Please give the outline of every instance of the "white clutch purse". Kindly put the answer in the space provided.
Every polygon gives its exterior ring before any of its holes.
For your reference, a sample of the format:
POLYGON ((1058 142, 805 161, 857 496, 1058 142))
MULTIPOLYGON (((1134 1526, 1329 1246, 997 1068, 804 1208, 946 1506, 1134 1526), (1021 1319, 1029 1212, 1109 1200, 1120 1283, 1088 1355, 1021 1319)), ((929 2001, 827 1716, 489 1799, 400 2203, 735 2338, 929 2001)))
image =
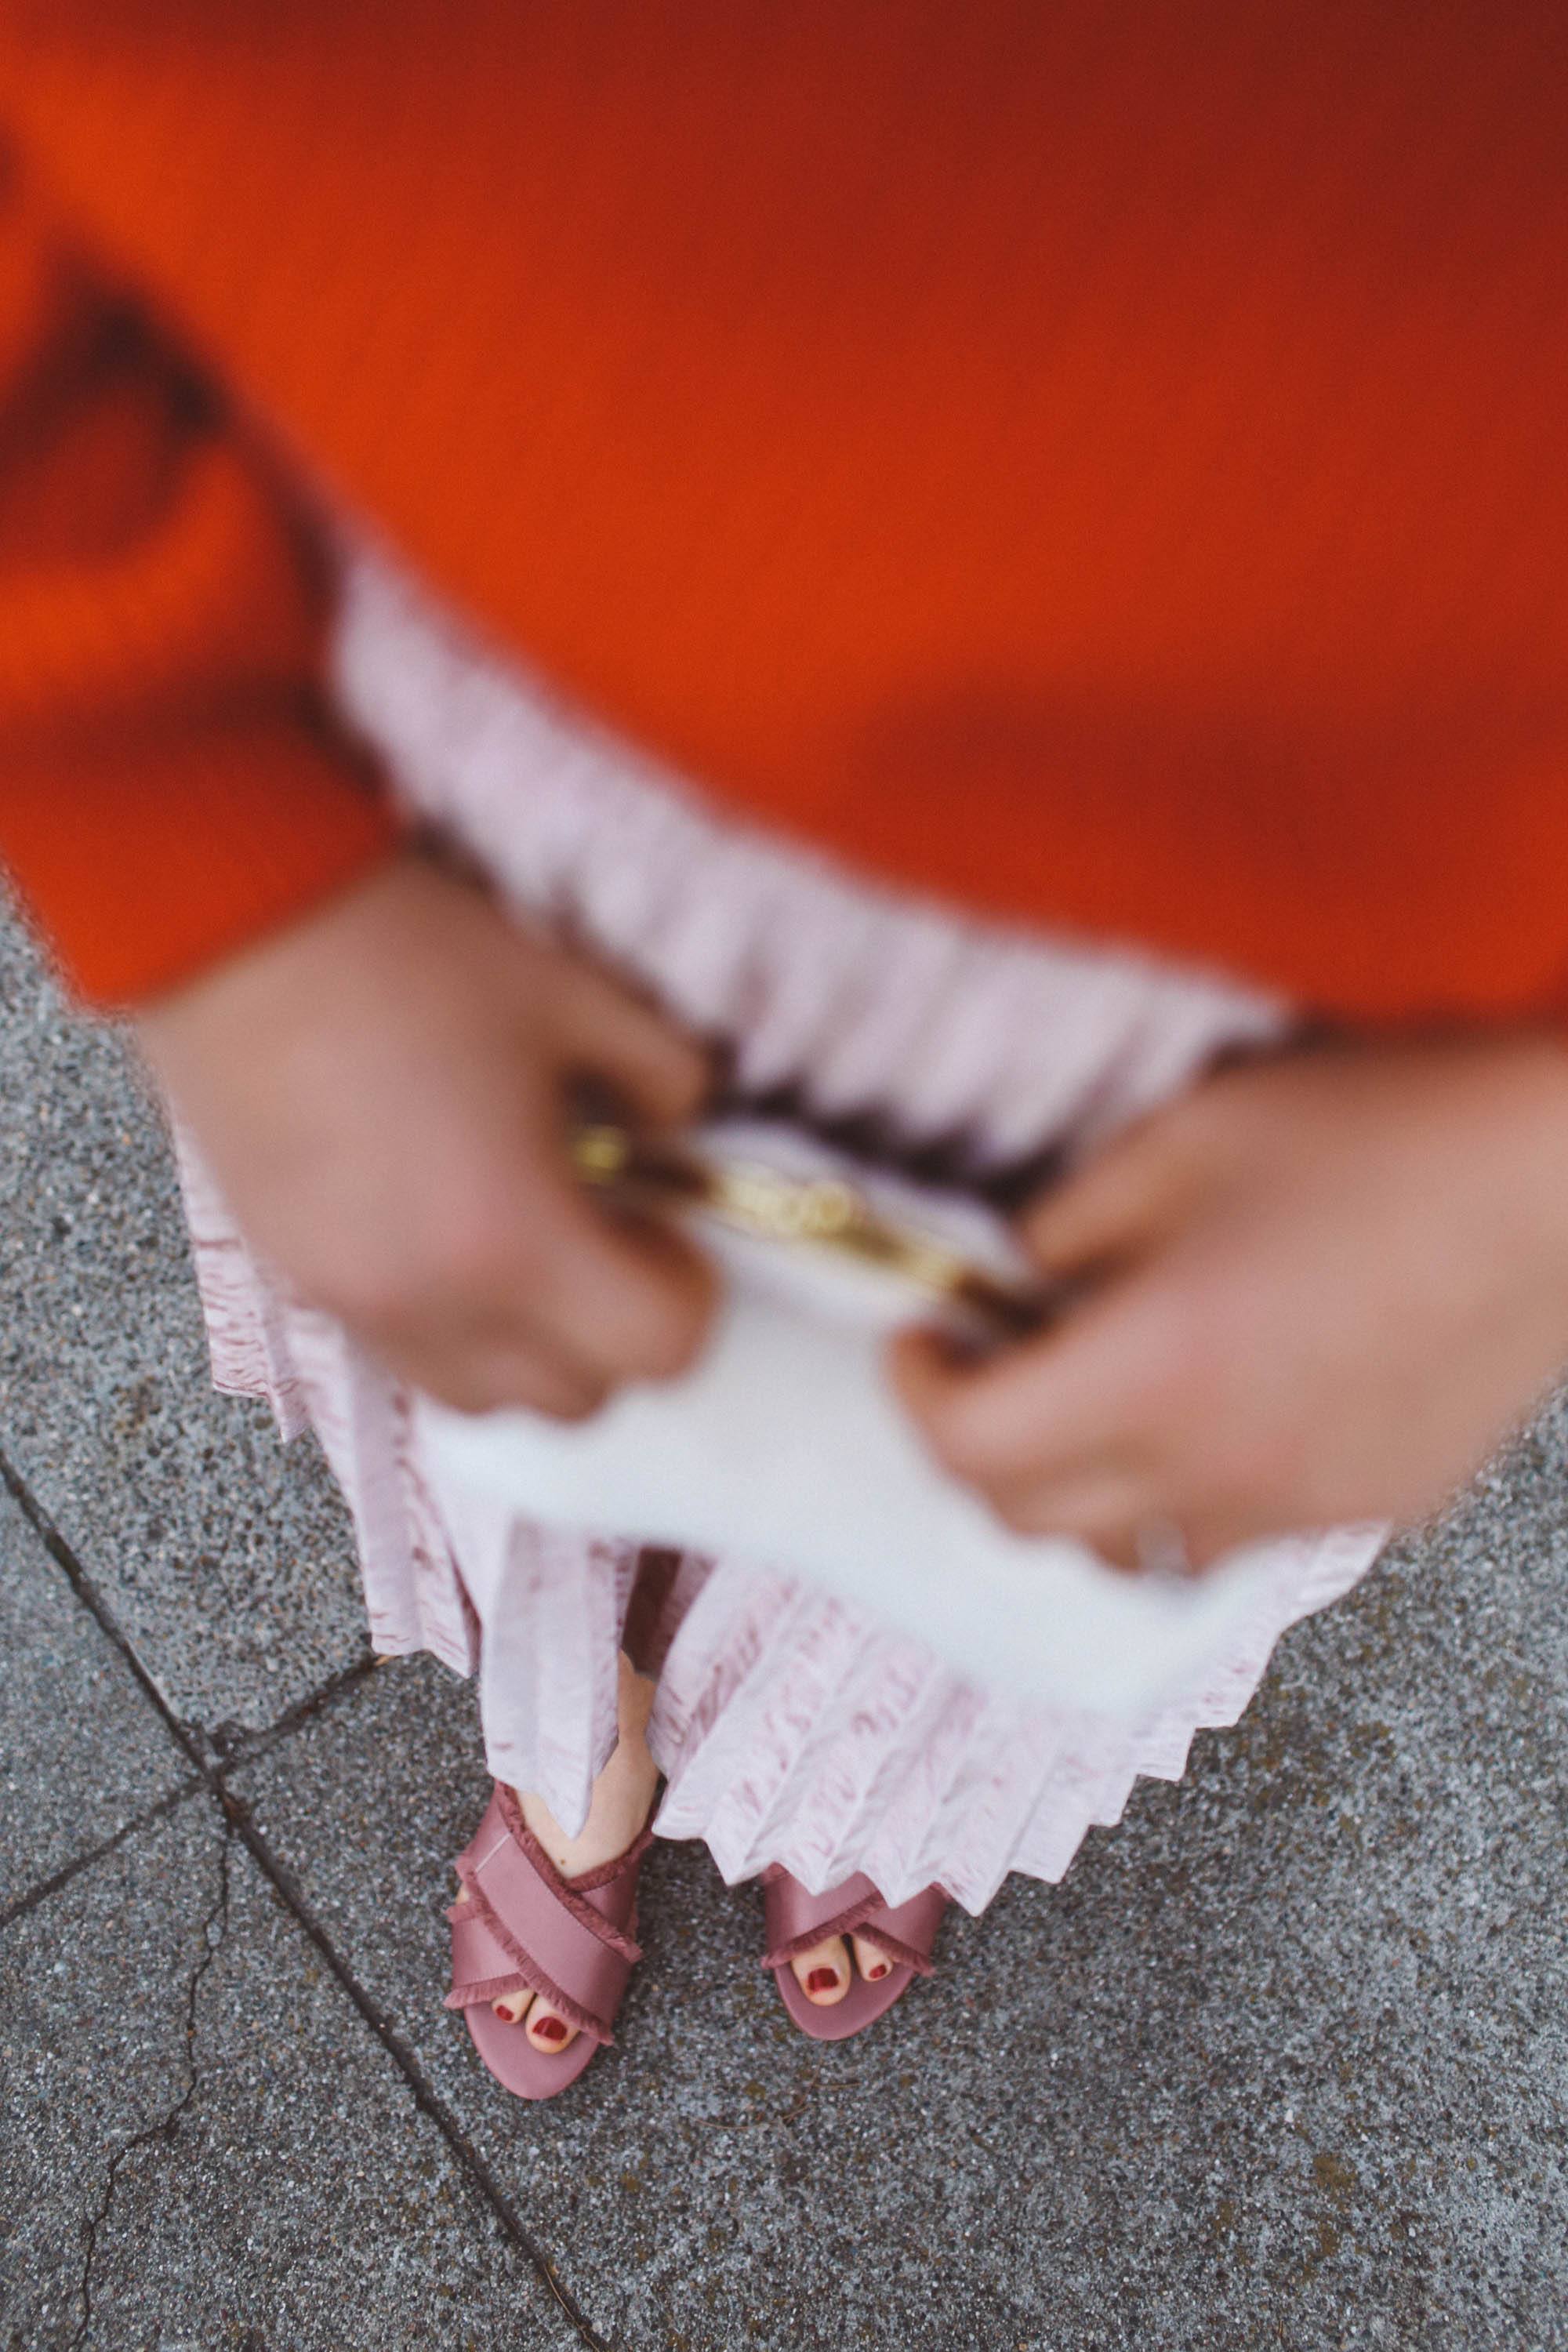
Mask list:
POLYGON ((617 1129, 585 1129, 578 1156, 588 1177, 650 1187, 688 1221, 725 1273, 725 1297, 703 1358, 679 1381, 627 1389, 592 1422, 570 1427, 517 1410, 470 1418, 421 1400, 423 1449, 437 1484, 489 1490, 527 1517, 561 1527, 721 1556, 727 1562, 805 1577, 935 1651, 964 1677, 1064 1706, 1129 1716, 1146 1714, 1226 1645, 1280 1571, 1278 1544, 1241 1551, 1197 1580, 1115 1574, 1075 1542, 1017 1538, 929 1459, 888 1388, 881 1360, 889 1330, 936 1312, 1002 1328, 1031 1320, 1028 1273, 1002 1220, 971 1197, 936 1192, 859 1166, 795 1129, 733 1120, 700 1130, 689 1150, 647 1162, 617 1129))

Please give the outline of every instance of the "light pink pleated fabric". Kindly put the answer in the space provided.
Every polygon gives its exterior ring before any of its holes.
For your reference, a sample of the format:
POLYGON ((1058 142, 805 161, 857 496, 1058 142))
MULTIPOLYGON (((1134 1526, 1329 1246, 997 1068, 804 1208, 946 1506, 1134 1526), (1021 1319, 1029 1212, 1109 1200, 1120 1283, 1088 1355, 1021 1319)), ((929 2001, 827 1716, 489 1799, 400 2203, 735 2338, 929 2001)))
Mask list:
MULTIPOLYGON (((788 1085, 821 1117, 877 1116, 909 1146, 961 1138, 976 1169, 1003 1166, 1052 1143, 1088 1149, 1186 1082, 1220 1046, 1274 1034, 1281 1009, 1211 977, 971 920, 872 887, 708 813, 693 793, 567 711, 379 562, 349 564, 338 649, 342 704, 384 755, 407 805, 476 857, 521 918, 543 920, 627 972, 699 1031, 730 1040, 741 1084, 759 1095, 788 1085)), ((1285 1627, 1347 1590, 1368 1564, 1375 1544, 1360 1531, 1280 1543, 1277 1575, 1250 1624, 1152 1719, 1134 1725, 1033 1707, 966 1686, 935 1658, 797 1580, 687 1558, 666 1575, 656 1637, 662 1662, 650 1738, 668 1780, 658 1831, 704 1841, 731 1883, 780 1863, 816 1892, 861 1871, 897 1906, 932 1882, 978 1913, 1010 1870, 1058 1878, 1089 1824, 1115 1822, 1139 1774, 1179 1778, 1194 1728, 1236 1721, 1285 1627)), ((460 1672, 477 1671, 489 1765, 502 1781, 542 1791, 566 1827, 577 1827, 615 1738, 616 1657, 638 1554, 626 1530, 589 1542, 515 1519, 479 1496, 432 1500, 405 1397, 328 1318, 300 1307, 251 1256, 189 1143, 181 1150, 195 1257, 219 1387, 269 1399, 286 1433, 313 1423, 354 1514, 374 1646, 393 1654, 427 1648, 460 1672)))

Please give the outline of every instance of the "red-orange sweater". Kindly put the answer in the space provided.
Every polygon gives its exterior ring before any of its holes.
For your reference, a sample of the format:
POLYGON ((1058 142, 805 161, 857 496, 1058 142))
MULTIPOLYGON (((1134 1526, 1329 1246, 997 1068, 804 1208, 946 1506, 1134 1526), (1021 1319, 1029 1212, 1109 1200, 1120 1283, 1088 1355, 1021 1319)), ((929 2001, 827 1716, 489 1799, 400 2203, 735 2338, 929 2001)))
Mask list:
POLYGON ((388 824, 316 693, 323 591, 289 485, 308 478, 374 521, 435 583, 616 723, 672 757, 728 803, 945 896, 1219 961, 1352 1015, 1521 1014, 1562 997, 1568 967, 1568 16, 1557 0, 1350 5, 1342 0, 977 0, 733 6, 731 0, 3 0, 0 112, 14 156, 0 259, 0 846, 87 993, 113 1000, 158 989, 306 904, 384 851, 388 824))

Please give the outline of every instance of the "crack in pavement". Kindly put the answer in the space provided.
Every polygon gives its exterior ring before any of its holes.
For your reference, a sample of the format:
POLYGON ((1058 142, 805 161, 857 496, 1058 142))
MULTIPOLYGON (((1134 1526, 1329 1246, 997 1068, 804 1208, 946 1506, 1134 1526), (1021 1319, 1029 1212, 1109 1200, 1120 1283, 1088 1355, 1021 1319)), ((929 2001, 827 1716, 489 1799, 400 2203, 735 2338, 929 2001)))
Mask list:
MULTIPOLYGON (((403 2035, 336 1947, 296 1879, 259 1829, 247 1802, 226 1782, 227 1769, 204 1728, 183 1721, 175 1713, 88 1571, 19 1471, 0 1449, 0 1486, 9 1492, 68 1580, 77 1597, 121 1655, 169 1735, 219 1805, 227 1834, 225 1844, 226 1899, 228 1841, 237 1838, 271 1889, 321 1958, 340 1987, 402 2074, 417 2109, 441 2133, 459 2169, 491 2211, 505 2239, 524 2257, 588 2352, 615 2352, 615 2347, 599 2333, 563 2279, 553 2257, 524 2221, 492 2168, 444 2099, 437 2093, 403 2035)), ((84 2290, 89 2281, 92 2244, 109 2210, 108 2198, 92 2222, 84 2290)), ((111 2175, 136 2144, 133 2140, 117 2157, 111 2175)), ((189 2092, 176 2113, 163 2120, 170 2126, 188 2103, 189 2092)), ((163 2126, 153 2126, 138 2139, 155 2137, 163 2126)))
POLYGON ((218 1854, 219 1885, 216 1899, 201 1925, 201 1948, 187 1982, 184 2034, 186 2079, 182 2092, 164 2116, 124 2139, 110 2158, 100 2206, 85 2221, 82 2273, 78 2293, 82 2308, 82 2317, 71 2341, 71 2352, 84 2344, 93 2321, 92 2276, 100 2233, 109 2218, 122 2166, 137 2151, 156 2142, 170 2144, 195 2095, 198 2076, 195 2053, 196 2007, 202 1981, 224 1943, 228 1925, 232 1829, 221 1811, 218 1854))

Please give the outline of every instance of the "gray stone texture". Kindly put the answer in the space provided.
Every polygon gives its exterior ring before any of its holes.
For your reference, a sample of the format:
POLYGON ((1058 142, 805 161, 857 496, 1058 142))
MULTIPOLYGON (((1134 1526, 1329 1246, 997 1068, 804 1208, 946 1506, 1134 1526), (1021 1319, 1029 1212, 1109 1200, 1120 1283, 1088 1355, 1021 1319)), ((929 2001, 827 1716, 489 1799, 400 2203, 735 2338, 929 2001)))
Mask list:
POLYGON ((469 1696, 428 1663, 387 1667, 236 1780, 357 1973, 405 2032, 419 2063, 533 2218, 596 2327, 616 2345, 780 2347, 842 2342, 1101 2352, 1101 2347, 1555 2347, 1568 2344, 1563 1824, 1568 1818, 1568 1615, 1561 1429, 1550 1427, 1436 1538, 1402 1549, 1346 1604, 1289 1635, 1262 1696, 1237 1732, 1203 1737, 1181 1787, 1142 1786, 1121 1829, 1093 1835, 1058 1890, 1015 1882, 980 1923, 949 1917, 940 1973, 859 2042, 824 2050, 795 2036, 762 1971, 755 1895, 724 1891, 699 1849, 657 1848, 644 1879, 646 1962, 624 2009, 618 2042, 558 2109, 521 2109, 492 2084, 440 2002, 443 1861, 466 1839, 484 1785, 469 1696))
POLYGON ((166 2352, 339 2352, 345 2346, 565 2349, 580 2341, 525 2256, 507 2242, 387 2055, 203 1795, 142 1832, 13 1925, 0 1944, 7 2122, 0 2152, 0 2210, 5 2243, 0 2280, 0 2346, 20 2352, 159 2346, 166 2352))
POLYGON ((77 1600, 68 1582, 10 1496, 0 1489, 0 1658, 5 1696, 0 1710, 0 1918, 23 1893, 104 1843, 190 1778, 189 1771, 123 1656, 77 1600))
POLYGON ((605 2343, 619 2352, 791 2352, 896 2344, 902 2352, 1568 2352, 1568 2042, 1563 1886, 1568 1798, 1568 1422, 1552 1412, 1432 1536, 1403 1546, 1345 1604, 1292 1633, 1239 1729, 1200 1738, 1182 1785, 1141 1787, 1121 1828, 1093 1833, 1059 1889, 1013 1882, 980 1923, 949 1916, 938 1974, 859 2042, 824 2049, 795 2033, 762 1969, 755 1892, 724 1890, 700 1849, 657 1847, 644 1874, 647 1948, 610 2051, 559 2104, 525 2106, 490 2082, 442 2000, 448 1869, 486 1794, 471 1694, 427 1659, 344 1678, 365 1653, 343 1515, 309 1449, 281 1450, 262 1411, 212 1398, 163 1137, 120 1038, 70 1018, 16 927, 0 924, 0 1451, 162 1696, 151 1696, 22 1515, 0 1507, 0 2352, 84 2345, 116 2352, 348 2352, 605 2343), (583 2323, 551 2297, 533 2254, 549 2263, 583 2323))
POLYGON ((123 1034, 71 1013, 19 922, 0 905, 0 1444, 93 1576, 174 1712, 213 1729, 263 1727, 364 1654, 365 1637, 345 1513, 312 1444, 282 1447, 266 1409, 214 1395, 163 1124, 123 1034))

